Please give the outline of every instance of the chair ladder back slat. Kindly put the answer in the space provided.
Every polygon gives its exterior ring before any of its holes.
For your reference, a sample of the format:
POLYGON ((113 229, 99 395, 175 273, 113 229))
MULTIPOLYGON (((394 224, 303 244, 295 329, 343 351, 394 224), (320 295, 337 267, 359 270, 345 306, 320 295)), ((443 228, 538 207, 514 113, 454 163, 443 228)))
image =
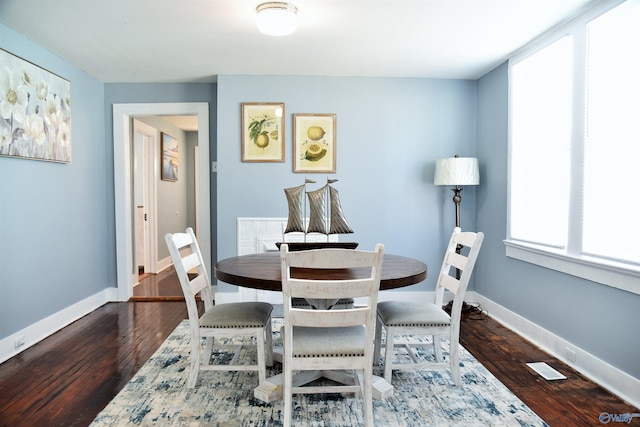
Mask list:
POLYGON ((476 242, 477 237, 477 233, 471 232, 461 232, 453 235, 453 241, 457 244, 467 247, 472 247, 476 242))
POLYGON ((317 250, 295 252, 288 252, 288 266, 296 268, 307 268, 311 267, 315 269, 334 269, 347 268, 372 267, 372 260, 376 252, 370 252, 358 251, 353 255, 353 250, 347 249, 319 249, 317 250), (346 254, 350 254, 347 258, 346 254))
POLYGON ((208 288, 209 284, 204 275, 199 275, 190 281, 190 289, 193 295, 196 295, 204 289, 208 288))
POLYGON ((173 233, 172 236, 172 241, 175 247, 177 247, 179 251, 180 250, 185 247, 190 245, 194 242, 193 241, 192 237, 187 233, 173 233))
POLYGON ((196 252, 193 252, 181 258, 182 262, 182 264, 186 272, 188 272, 193 269, 198 267, 203 264, 202 263, 199 256, 196 252))
POLYGON ((372 284, 375 281, 371 279, 357 279, 341 281, 331 280, 324 280, 320 281, 316 280, 293 279, 289 279, 289 283, 288 292, 289 296, 297 298, 326 298, 327 294, 339 299, 361 297, 369 295, 372 284))
POLYGON ((289 318, 291 325, 296 326, 319 327, 339 327, 361 325, 366 323, 370 315, 370 310, 367 306, 366 308, 357 308, 345 310, 325 310, 303 309, 292 309, 289 313, 289 318))
POLYGON ((456 278, 451 276, 447 274, 440 274, 438 284, 437 286, 442 287, 446 289, 455 294, 457 294, 460 288, 460 282, 456 278))
POLYGON ((468 259, 467 256, 453 252, 447 252, 445 256, 445 264, 449 264, 455 268, 460 270, 464 270, 467 264, 468 259))

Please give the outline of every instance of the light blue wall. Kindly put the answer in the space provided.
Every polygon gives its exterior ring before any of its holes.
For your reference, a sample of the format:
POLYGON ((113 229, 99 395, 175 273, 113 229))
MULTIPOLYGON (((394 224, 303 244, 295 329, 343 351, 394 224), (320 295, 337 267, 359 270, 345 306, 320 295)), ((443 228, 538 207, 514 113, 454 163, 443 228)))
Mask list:
POLYGON ((106 244, 108 233, 114 233, 106 225, 107 211, 113 210, 113 202, 106 197, 106 190, 111 184, 107 172, 112 166, 105 157, 104 87, 102 83, 0 24, 0 48, 23 58, 71 81, 72 113, 72 164, 65 164, 0 157, 0 338, 7 336, 100 291, 109 286, 116 286, 108 271, 113 255, 106 244))
MULTIPOLYGON (((449 237, 455 221, 451 189, 433 186, 433 171, 435 159, 442 157, 475 155, 476 83, 472 81, 378 78, 351 78, 276 76, 225 76, 218 78, 218 259, 236 255, 236 217, 287 217, 287 205, 283 188, 303 184, 305 175, 323 184, 327 177, 340 179, 337 184, 345 214, 356 234, 341 236, 342 241, 358 241, 363 249, 372 249, 377 242, 385 243, 387 253, 410 256, 425 261, 430 268, 439 269, 444 242, 449 237), (335 113, 337 117, 337 170, 334 175, 292 173, 292 113, 335 113), (285 102, 285 140, 286 154, 284 163, 242 163, 241 158, 241 102, 285 102)), ((475 189, 471 188, 464 192, 462 220, 465 227, 474 228, 475 189)), ((404 290, 434 289, 436 274, 430 273, 425 283, 404 290)), ((235 287, 221 283, 221 291, 234 291, 235 287)))
MULTIPOLYGON (((506 236, 507 182, 507 66, 504 64, 481 78, 478 83, 478 156, 481 160, 482 185, 478 187, 477 200, 477 227, 486 234, 482 250, 482 258, 475 271, 475 290, 482 295, 511 310, 636 378, 640 378, 640 341, 636 331, 640 323, 640 295, 627 292, 506 257, 503 240, 506 236)), ((620 238, 624 238, 626 232, 621 228, 620 238)), ((540 165, 540 172, 544 173, 544 165, 540 165)))

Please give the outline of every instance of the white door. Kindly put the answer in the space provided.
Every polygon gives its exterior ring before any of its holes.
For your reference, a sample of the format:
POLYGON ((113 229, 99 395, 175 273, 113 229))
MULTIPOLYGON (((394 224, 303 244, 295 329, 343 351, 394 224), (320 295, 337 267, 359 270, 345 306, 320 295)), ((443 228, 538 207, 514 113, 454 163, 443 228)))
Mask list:
POLYGON ((147 273, 157 273, 157 259, 156 182, 154 178, 156 171, 157 143, 157 130, 133 118, 134 151, 133 156, 133 192, 134 196, 133 213, 135 227, 134 238, 134 247, 132 252, 134 256, 133 265, 147 273))

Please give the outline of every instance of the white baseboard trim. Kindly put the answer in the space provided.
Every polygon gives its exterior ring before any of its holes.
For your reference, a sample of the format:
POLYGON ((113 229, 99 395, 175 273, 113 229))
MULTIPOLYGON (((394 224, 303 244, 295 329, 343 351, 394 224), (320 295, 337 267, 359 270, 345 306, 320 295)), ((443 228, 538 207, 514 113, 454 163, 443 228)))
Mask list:
POLYGON ((87 298, 74 304, 0 340, 0 364, 30 347, 108 302, 118 300, 118 291, 116 287, 107 288, 87 298), (15 343, 22 340, 25 343, 16 348, 15 343))
POLYGON ((475 292, 467 292, 467 301, 480 303, 483 309, 487 310, 491 317, 574 369, 592 381, 603 387, 635 407, 640 407, 640 379, 635 378, 536 324, 475 292), (574 360, 569 360, 567 355, 572 352, 574 360))

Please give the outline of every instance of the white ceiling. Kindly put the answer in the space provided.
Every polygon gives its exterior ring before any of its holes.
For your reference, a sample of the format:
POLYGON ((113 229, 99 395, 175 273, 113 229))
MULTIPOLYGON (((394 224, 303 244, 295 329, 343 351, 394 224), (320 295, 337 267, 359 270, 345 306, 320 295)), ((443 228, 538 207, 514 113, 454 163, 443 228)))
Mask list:
POLYGON ((564 21, 589 5, 603 0, 291 0, 298 8, 299 28, 292 36, 272 37, 261 35, 255 27, 255 9, 261 0, 0 0, 0 22, 20 33, 103 82, 213 82, 220 74, 238 74, 437 78, 476 79, 504 61, 513 52, 544 31, 564 21))
POLYGON ((191 115, 189 116, 160 116, 165 120, 171 123, 177 127, 185 131, 198 131, 198 115, 191 115))

